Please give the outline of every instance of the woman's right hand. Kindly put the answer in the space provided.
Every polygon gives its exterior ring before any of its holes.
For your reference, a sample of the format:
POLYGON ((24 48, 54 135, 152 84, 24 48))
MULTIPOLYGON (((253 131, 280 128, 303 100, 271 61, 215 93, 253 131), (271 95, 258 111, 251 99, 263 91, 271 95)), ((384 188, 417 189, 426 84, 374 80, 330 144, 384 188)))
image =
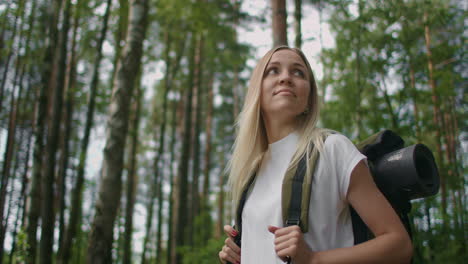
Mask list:
POLYGON ((224 231, 228 237, 225 241, 225 244, 222 249, 219 253, 219 258, 222 263, 225 264, 228 262, 235 264, 240 264, 240 256, 241 250, 239 246, 234 242, 234 238, 238 235, 238 233, 233 227, 229 225, 225 225, 224 227, 224 231))

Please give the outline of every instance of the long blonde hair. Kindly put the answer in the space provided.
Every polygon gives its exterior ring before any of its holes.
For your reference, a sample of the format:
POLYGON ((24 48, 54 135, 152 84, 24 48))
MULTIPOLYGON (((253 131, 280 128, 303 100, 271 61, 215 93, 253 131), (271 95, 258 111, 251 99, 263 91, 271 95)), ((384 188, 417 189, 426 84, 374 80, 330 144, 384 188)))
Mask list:
MULTIPOLYGON (((279 50, 287 49, 296 53, 301 57, 305 64, 310 78, 310 91, 308 103, 309 111, 299 117, 300 119, 298 130, 299 135, 299 140, 296 152, 293 156, 290 166, 295 166, 303 155, 311 156, 311 144, 315 145, 314 151, 320 151, 323 146, 323 135, 326 131, 315 127, 319 116, 319 103, 316 82, 310 65, 302 51, 298 49, 285 46, 279 46, 268 51, 259 61, 252 74, 249 84, 243 107, 236 124, 238 128, 236 137, 233 148, 233 153, 227 168, 229 172, 229 184, 231 188, 231 194, 236 208, 242 194, 243 189, 257 170, 268 147, 267 137, 261 113, 260 105, 261 87, 265 69, 274 53, 279 50)), ((308 165, 306 172, 309 176, 311 172, 308 165)))

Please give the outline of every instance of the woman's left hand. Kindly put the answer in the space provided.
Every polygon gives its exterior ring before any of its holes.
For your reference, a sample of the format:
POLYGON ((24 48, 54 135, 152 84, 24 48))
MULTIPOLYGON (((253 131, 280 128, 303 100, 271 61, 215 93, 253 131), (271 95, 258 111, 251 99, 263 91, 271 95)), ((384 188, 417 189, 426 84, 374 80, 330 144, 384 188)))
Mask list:
POLYGON ((310 263, 314 254, 314 252, 310 250, 304 239, 303 234, 300 229, 300 227, 295 225, 296 226, 292 226, 281 228, 273 226, 268 226, 268 230, 276 236, 274 241, 276 253, 280 259, 286 262, 289 256, 295 263, 310 263))

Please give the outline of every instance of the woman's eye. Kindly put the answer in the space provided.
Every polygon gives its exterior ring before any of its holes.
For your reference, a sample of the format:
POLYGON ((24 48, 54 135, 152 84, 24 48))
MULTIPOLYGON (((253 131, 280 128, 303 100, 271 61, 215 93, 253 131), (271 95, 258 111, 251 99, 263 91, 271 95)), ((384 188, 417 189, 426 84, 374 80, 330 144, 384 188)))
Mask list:
POLYGON ((273 74, 277 74, 278 73, 278 69, 275 67, 268 69, 266 72, 267 75, 273 74))
POLYGON ((299 69, 295 70, 294 71, 294 75, 304 78, 305 76, 304 72, 301 70, 297 70, 299 69))

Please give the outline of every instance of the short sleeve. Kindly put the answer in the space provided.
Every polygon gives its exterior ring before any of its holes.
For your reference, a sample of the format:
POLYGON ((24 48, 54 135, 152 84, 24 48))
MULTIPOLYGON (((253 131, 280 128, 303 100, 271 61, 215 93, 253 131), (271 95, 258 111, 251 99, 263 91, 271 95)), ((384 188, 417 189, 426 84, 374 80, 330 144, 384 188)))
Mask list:
POLYGON ((323 155, 330 167, 331 165, 335 169, 329 170, 335 172, 334 177, 337 177, 339 195, 341 200, 345 200, 346 198, 352 172, 355 167, 361 160, 365 160, 366 156, 359 152, 355 145, 346 137, 340 134, 331 134, 326 140, 324 146, 324 151, 323 155))

